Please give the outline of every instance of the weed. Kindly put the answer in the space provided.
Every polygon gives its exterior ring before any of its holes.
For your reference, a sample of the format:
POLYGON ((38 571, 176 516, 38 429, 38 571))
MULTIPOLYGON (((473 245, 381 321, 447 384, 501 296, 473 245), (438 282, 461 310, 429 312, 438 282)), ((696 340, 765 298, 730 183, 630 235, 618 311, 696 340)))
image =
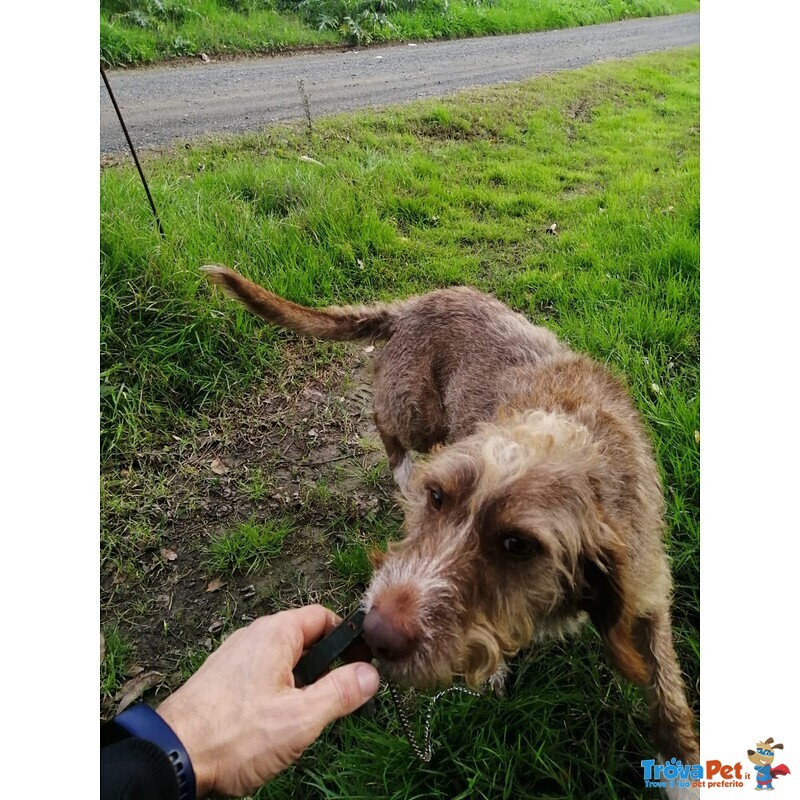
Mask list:
POLYGON ((331 564, 333 568, 345 582, 348 587, 357 586, 365 587, 369 581, 372 570, 366 548, 360 544, 351 544, 336 550, 332 557, 331 564))
POLYGON ((310 489, 307 496, 310 502, 316 502, 324 504, 328 503, 332 497, 332 493, 329 485, 325 481, 320 480, 310 489))
POLYGON ((257 572, 267 566, 270 561, 281 553, 285 538, 292 532, 292 524, 287 520, 280 520, 257 523, 253 520, 239 524, 232 530, 213 536, 207 546, 206 568, 210 573, 222 575, 240 572, 250 574, 257 572))
POLYGON ((386 460, 382 459, 379 463, 366 469, 364 473, 364 482, 371 488, 376 489, 384 485, 386 480, 388 466, 386 460))
POLYGON ((358 440, 358 445, 364 453, 379 453, 383 452, 383 446, 377 438, 373 437, 360 436, 358 440))
POLYGON ((132 653, 132 647, 122 636, 117 626, 109 626, 103 629, 104 644, 105 648, 100 670, 100 692, 103 699, 111 697, 120 689, 125 680, 124 670, 132 653))
POLYGON ((241 484, 241 489, 252 501, 258 501, 264 498, 272 488, 272 483, 265 477, 261 467, 256 467, 250 471, 246 481, 241 484))
POLYGON ((301 78, 298 83, 298 88, 301 98, 306 122, 309 141, 313 138, 313 127, 310 106, 310 99, 305 87, 304 82, 301 78))
POLYGON ((190 678, 203 664, 209 654, 208 649, 197 647, 193 647, 182 653, 177 665, 176 670, 181 676, 181 681, 184 682, 190 678))
POLYGON ((263 10, 271 10, 274 5, 273 0, 219 0, 221 5, 234 11, 241 14, 251 14, 263 10))

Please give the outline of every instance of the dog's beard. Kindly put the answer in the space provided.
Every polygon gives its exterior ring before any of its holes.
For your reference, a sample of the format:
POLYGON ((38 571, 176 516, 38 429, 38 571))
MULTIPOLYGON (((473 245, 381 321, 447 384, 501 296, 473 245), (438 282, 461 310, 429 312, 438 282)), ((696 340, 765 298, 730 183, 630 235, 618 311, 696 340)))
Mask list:
POLYGON ((450 647, 443 646, 441 641, 423 640, 411 655, 399 660, 379 662, 380 671, 388 678, 399 685, 419 689, 447 688, 458 680, 463 680, 469 688, 479 689, 503 668, 508 659, 530 644, 531 638, 521 636, 513 643, 508 640, 501 641, 486 626, 476 625, 461 634, 448 636, 450 647))
POLYGON ((463 612, 460 620, 453 608, 443 603, 436 603, 436 614, 431 614, 422 609, 422 618, 428 621, 413 652, 401 659, 379 662, 380 671, 388 678, 399 685, 423 689, 445 688, 462 679, 470 688, 479 689, 505 667, 506 661, 532 642, 534 634, 534 622, 531 616, 521 609, 512 610, 501 600, 497 616, 480 615, 467 620, 463 612))
POLYGON ((379 671, 390 680, 403 687, 411 687, 422 690, 429 690, 449 687, 453 683, 455 675, 451 661, 446 655, 440 652, 440 648, 431 646, 427 641, 423 641, 412 654, 400 660, 386 661, 379 661, 379 671))
POLYGON ((480 616, 471 623, 464 634, 465 650, 463 668, 458 670, 469 687, 476 688, 480 687, 500 670, 508 660, 531 643, 534 635, 534 621, 530 616, 521 611, 505 609, 502 616, 492 618, 480 616))

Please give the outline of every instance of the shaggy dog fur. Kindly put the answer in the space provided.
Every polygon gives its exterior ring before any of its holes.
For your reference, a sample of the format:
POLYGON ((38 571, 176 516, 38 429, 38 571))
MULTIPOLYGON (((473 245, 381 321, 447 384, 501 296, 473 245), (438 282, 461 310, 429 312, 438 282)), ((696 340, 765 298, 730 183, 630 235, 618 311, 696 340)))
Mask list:
POLYGON ((365 635, 386 674, 397 682, 423 687, 448 684, 458 675, 475 687, 488 680, 502 683, 507 659, 542 636, 564 634, 590 619, 598 630, 613 664, 624 677, 643 688, 650 706, 653 738, 662 756, 697 764, 699 748, 673 644, 670 617, 671 576, 663 545, 664 505, 658 472, 650 441, 625 387, 602 366, 564 346, 551 332, 533 325, 495 299, 468 287, 449 288, 388 305, 311 309, 281 299, 224 267, 205 267, 208 276, 256 314, 277 325, 318 338, 383 340, 387 343, 375 356, 374 418, 402 493, 406 536, 375 557, 375 573, 365 597, 365 635), (432 454, 416 465, 411 461, 410 450, 432 454))

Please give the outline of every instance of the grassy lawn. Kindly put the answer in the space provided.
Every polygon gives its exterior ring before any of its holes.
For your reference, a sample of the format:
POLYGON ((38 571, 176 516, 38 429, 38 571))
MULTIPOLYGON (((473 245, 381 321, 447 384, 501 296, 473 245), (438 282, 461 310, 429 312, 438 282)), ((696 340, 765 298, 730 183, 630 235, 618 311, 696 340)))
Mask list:
MULTIPOLYGON (((107 712, 119 687, 140 669, 160 671, 165 691, 196 668, 221 635, 261 613, 317 599, 344 611, 356 602, 369 574, 364 552, 398 533, 400 522, 388 470, 369 422, 368 361, 364 346, 309 342, 265 326, 206 286, 197 269, 202 263, 225 263, 292 300, 313 305, 390 299, 454 284, 472 284, 493 294, 624 376, 654 436, 667 490, 670 550, 676 582, 674 613, 677 645, 693 703, 699 702, 699 190, 699 54, 692 48, 569 72, 438 101, 315 122, 312 135, 300 124, 182 149, 147 161, 146 170, 168 235, 160 240, 133 168, 107 167, 101 177, 102 606, 107 645, 102 691, 107 712)), ((414 761, 385 697, 372 716, 354 717, 332 727, 296 766, 259 793, 259 798, 626 798, 643 796, 640 760, 651 755, 643 700, 607 667, 595 634, 587 630, 578 640, 544 645, 516 664, 507 701, 451 695, 442 700, 434 717, 435 759, 426 766, 414 761)))
POLYGON ((341 44, 367 44, 380 41, 423 40, 513 33, 578 26, 636 17, 699 11, 699 0, 301 0, 109 0, 101 0, 100 57, 111 66, 147 63, 180 56, 273 52, 292 48, 341 44))

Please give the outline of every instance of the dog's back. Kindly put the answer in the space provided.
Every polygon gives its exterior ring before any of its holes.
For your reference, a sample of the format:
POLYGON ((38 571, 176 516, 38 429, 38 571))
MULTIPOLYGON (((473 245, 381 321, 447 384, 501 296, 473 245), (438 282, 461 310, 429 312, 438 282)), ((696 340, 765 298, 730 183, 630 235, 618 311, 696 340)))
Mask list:
POLYGON ((426 452, 433 444, 456 441, 473 432, 477 424, 494 416, 506 390, 506 374, 517 368, 530 368, 566 349, 550 331, 535 326, 494 298, 469 287, 453 287, 432 292, 406 301, 393 325, 392 336, 375 358, 375 412, 386 421, 406 448, 426 452))

